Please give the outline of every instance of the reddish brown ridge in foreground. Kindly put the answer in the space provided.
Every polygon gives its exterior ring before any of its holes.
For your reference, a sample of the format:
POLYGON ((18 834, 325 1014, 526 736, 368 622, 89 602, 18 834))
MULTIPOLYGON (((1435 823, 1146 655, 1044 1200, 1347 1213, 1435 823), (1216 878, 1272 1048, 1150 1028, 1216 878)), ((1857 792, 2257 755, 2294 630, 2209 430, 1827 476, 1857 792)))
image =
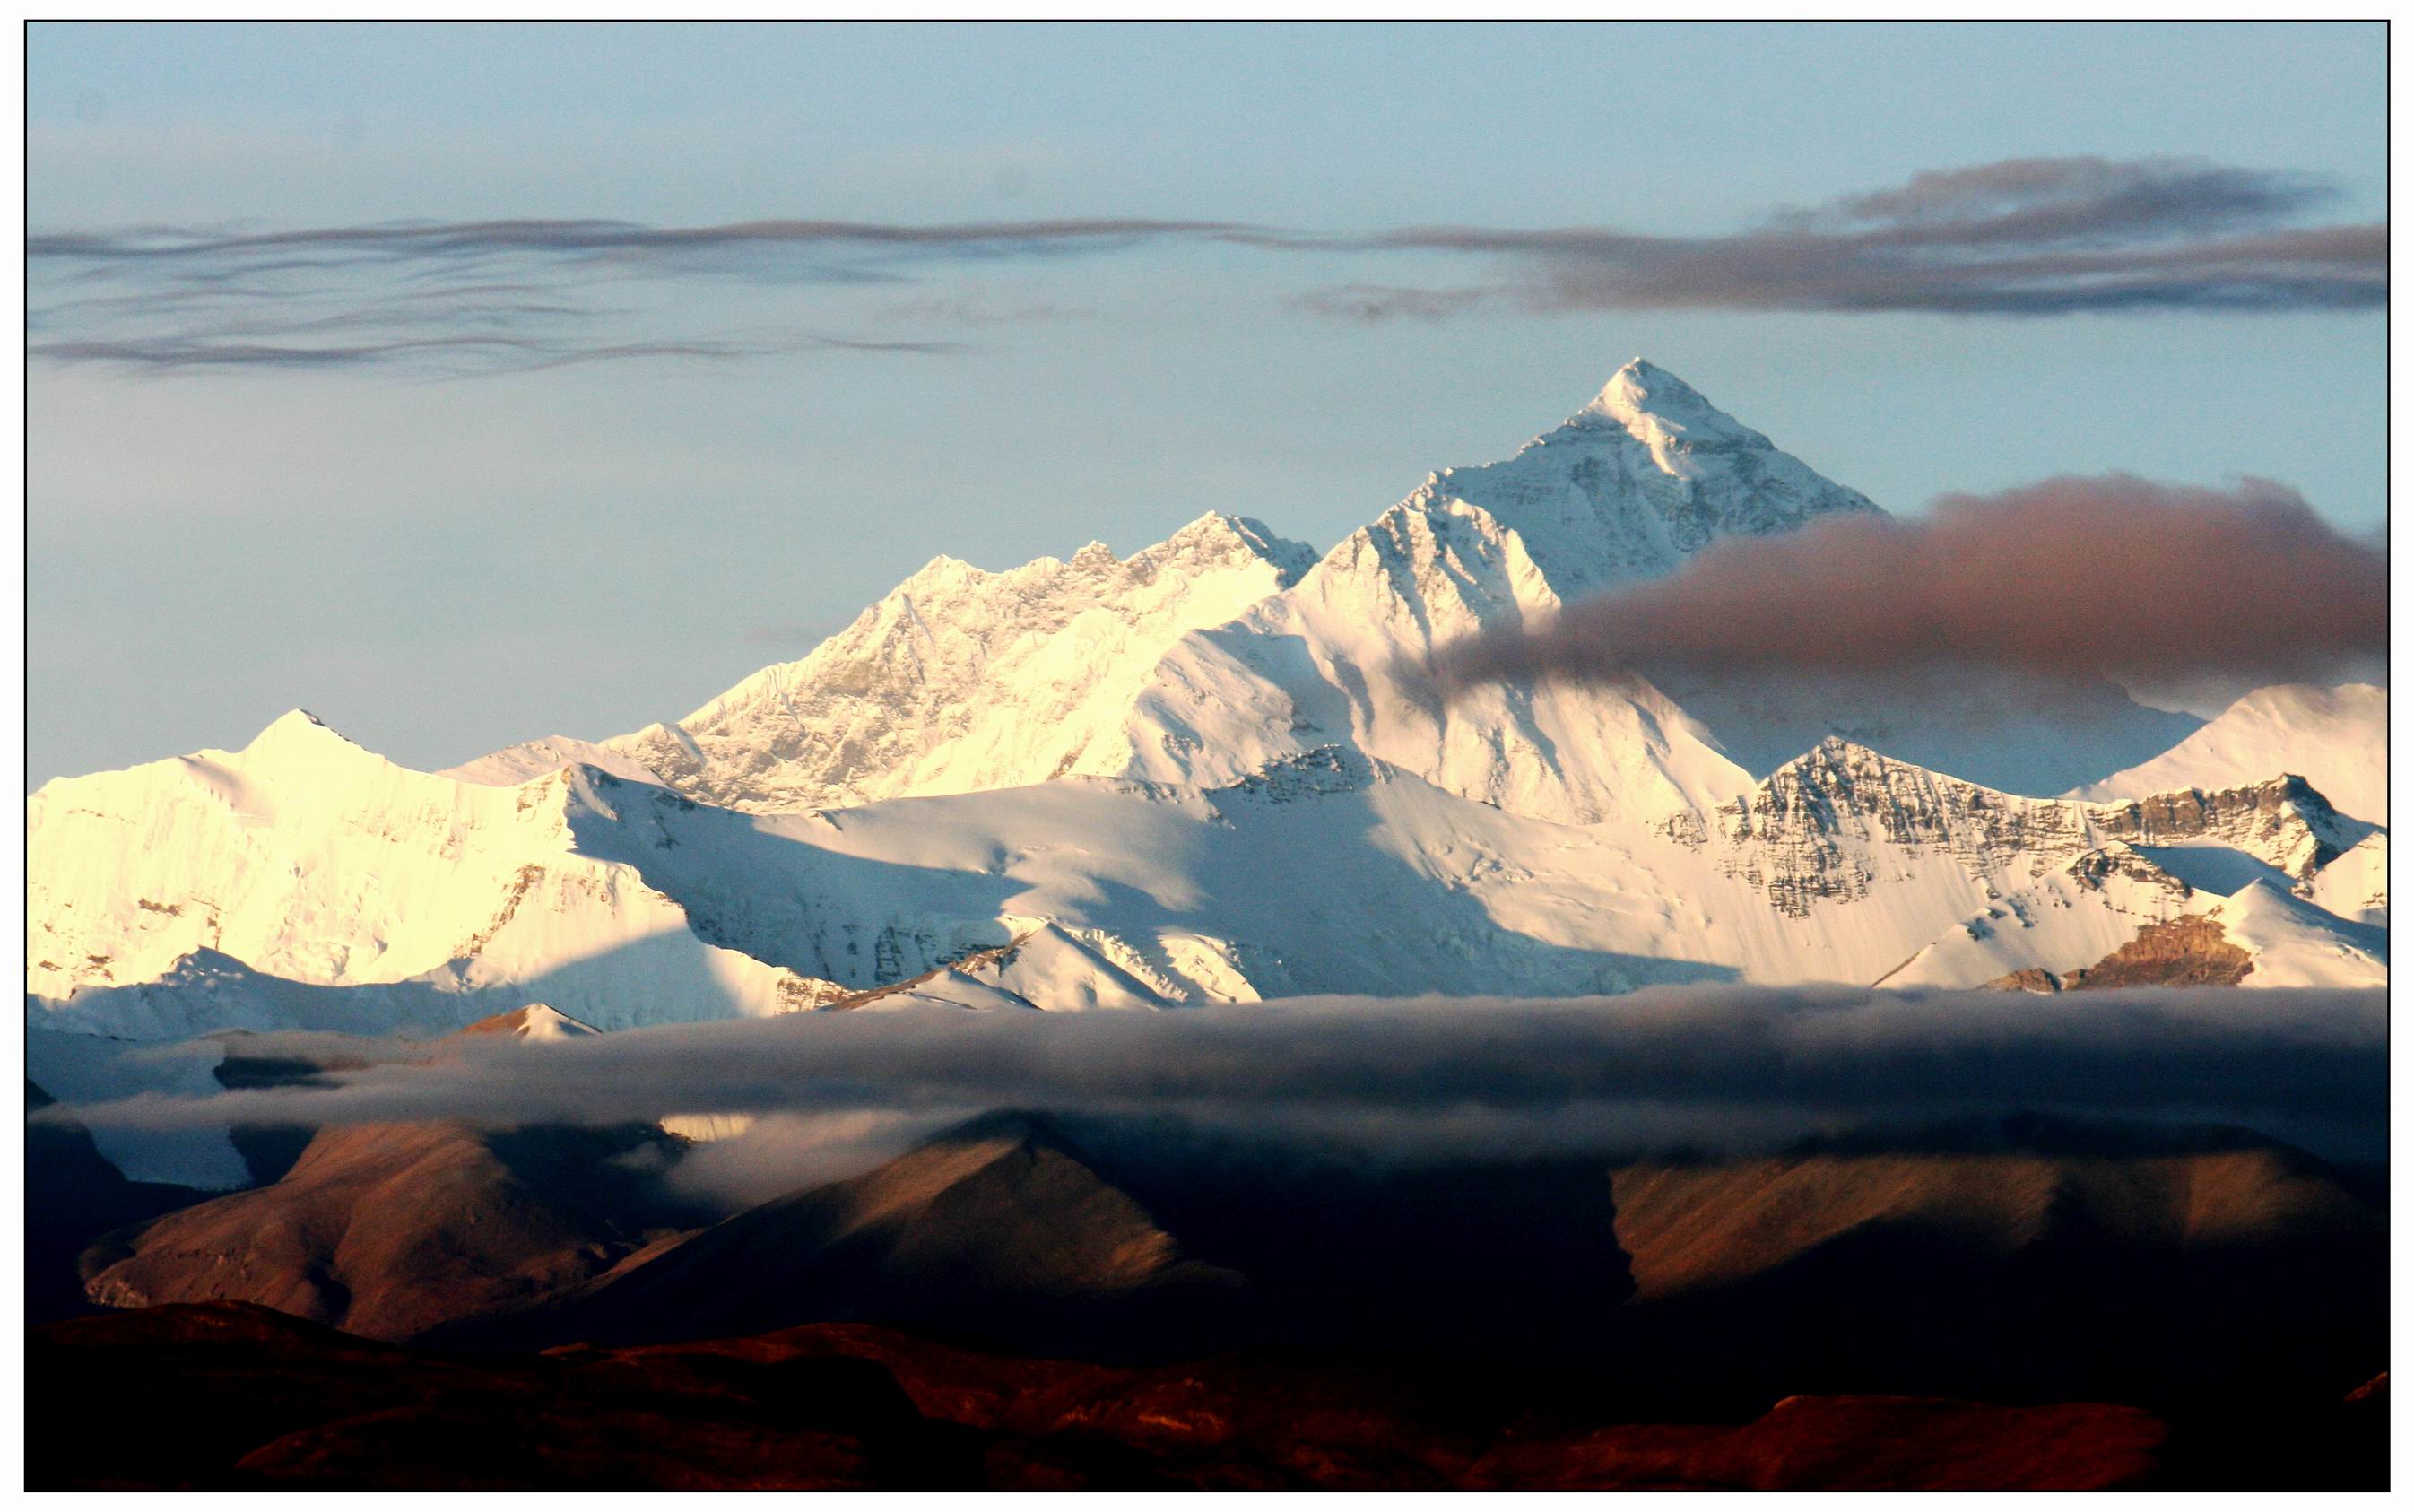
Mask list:
MULTIPOLYGON (((827 1324, 725 1341, 470 1359, 373 1343, 251 1306, 164 1307, 56 1324, 34 1333, 29 1483, 35 1489, 289 1488, 832 1489, 854 1488, 2106 1488, 2168 1484, 2231 1472, 2179 1463, 2205 1434, 2133 1407, 2089 1403, 2005 1406, 1914 1398, 1790 1397, 1742 1424, 1582 1423, 1583 1411, 1546 1390, 1432 1366, 1294 1354, 1144 1367, 1092 1365, 978 1353, 877 1327, 827 1324), (131 1438, 93 1426, 131 1419, 148 1426, 131 1438)), ((2378 1462, 2386 1389, 2379 1384, 2281 1436, 2310 1481, 2378 1462)))

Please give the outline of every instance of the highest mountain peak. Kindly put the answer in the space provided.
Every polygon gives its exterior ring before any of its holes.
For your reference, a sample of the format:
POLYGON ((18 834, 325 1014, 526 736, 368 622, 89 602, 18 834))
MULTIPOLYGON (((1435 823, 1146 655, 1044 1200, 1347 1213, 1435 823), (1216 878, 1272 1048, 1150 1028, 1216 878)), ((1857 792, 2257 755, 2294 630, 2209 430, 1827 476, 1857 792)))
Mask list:
POLYGON ((1575 699, 1557 713, 1440 711, 1423 690, 1392 687, 1384 668, 1498 619, 1547 611, 1577 595, 1663 576, 1721 537, 1781 533, 1823 514, 1875 509, 1723 413, 1675 376, 1639 359, 1619 369, 1591 406, 1501 462, 1438 472, 1394 508, 1322 556, 1247 517, 1211 510, 1161 543, 1121 559, 1100 543, 996 573, 941 557, 804 658, 765 668, 682 720, 606 743, 676 789, 717 805, 764 812, 853 806, 893 797, 962 793, 1082 775, 1221 785, 1318 744, 1344 742, 1445 786, 1549 817, 1581 821, 1722 797, 1750 784, 1742 770, 1689 734, 1663 735, 1668 711, 1575 699))
POLYGON ((1568 422, 1574 427, 1609 421, 1647 444, 1659 438, 1726 442, 1759 447, 1769 446, 1767 438, 1733 419, 1679 378, 1638 356, 1617 370, 1598 395, 1568 422))
POLYGON ((1501 462, 1444 470, 1407 502, 1413 507, 1454 500, 1483 510, 1517 533, 1561 599, 1666 575, 1709 543, 1725 536, 1781 534, 1825 514, 1875 512, 1877 506, 1858 492, 1830 481, 1718 408, 1681 380, 1638 356, 1618 370, 1590 403, 1501 462))

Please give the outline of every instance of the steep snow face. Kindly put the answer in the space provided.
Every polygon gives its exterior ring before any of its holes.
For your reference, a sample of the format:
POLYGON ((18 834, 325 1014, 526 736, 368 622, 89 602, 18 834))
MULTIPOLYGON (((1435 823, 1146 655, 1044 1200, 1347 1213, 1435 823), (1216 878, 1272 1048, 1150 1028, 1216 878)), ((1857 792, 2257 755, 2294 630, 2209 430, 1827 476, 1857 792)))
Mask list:
POLYGON ((2095 800, 2133 798, 2190 787, 2213 789, 2234 786, 2286 772, 2302 776, 2344 814, 2377 824, 2387 824, 2387 689, 2364 683, 2332 687, 2294 684, 2263 688, 2245 696, 2203 727, 2160 756, 2077 790, 2073 796, 2095 800))
MULTIPOLYGON (((767 668, 684 720, 607 742, 616 754, 696 799, 754 812, 781 812, 1004 787, 1071 775, 1118 775, 1215 786, 1326 744, 1344 743, 1460 793, 1550 819, 1587 823, 1723 801, 1751 783, 1698 724, 1654 689, 1495 688, 1446 704, 1423 670, 1435 646, 1461 635, 1557 610, 1564 598, 1662 575, 1719 537, 1788 531, 1822 515, 1874 511, 1868 499, 1822 478, 1663 371, 1637 359, 1566 422, 1498 464, 1443 472, 1321 559, 1248 521, 1213 515, 1125 562, 1100 546, 998 575, 940 558, 801 662, 767 668)), ((533 774, 555 750, 498 753, 462 774, 533 774)))
POLYGON ((1572 600, 1665 575, 1717 539, 1786 532, 1825 516, 1875 513, 1867 498, 1824 479, 1661 370, 1637 359, 1576 415, 1499 464, 1446 471, 1329 553, 1299 585, 1229 624, 1185 636, 1135 703, 1129 732, 1137 774, 1214 786, 1326 742, 1344 742, 1457 793, 1539 817, 1573 824, 1645 820, 1675 808, 1710 809, 1733 801, 1819 740, 1836 735, 2007 791, 2048 794, 2169 748, 2199 722, 2142 708, 2108 682, 2078 689, 2004 675, 1963 673, 1872 684, 1772 675, 1620 689, 1558 683, 1491 685, 1445 700, 1424 672, 1436 647, 1484 629, 1532 623, 1572 600))
MULTIPOLYGON (((1493 592, 1468 615, 1390 616, 1415 628, 1384 647, 1347 646, 1371 688, 1366 701, 1397 709, 1368 715, 1369 751, 1456 790, 1574 821, 1649 815, 1674 792, 1698 804, 1722 800, 1831 735, 2004 791, 2049 795, 2168 750, 2198 726, 2194 717, 2143 708, 2109 681, 2072 686, 2005 673, 1963 670, 1872 681, 1787 673, 1670 679, 1629 699, 1607 690, 1491 690, 1470 707, 1438 710, 1428 726, 1418 711, 1438 700, 1401 667, 1419 666, 1442 631, 1519 622, 1570 601, 1666 576, 1718 539, 1784 534, 1824 518, 1880 514, 1867 497, 1823 477, 1663 370, 1637 358, 1574 416, 1501 462, 1438 472, 1393 512, 1468 514, 1515 544, 1524 573, 1502 573, 1510 592, 1493 592), (1547 750, 1560 771, 1547 776, 1498 770, 1525 757, 1519 737, 1539 728, 1555 737, 1547 750), (1497 742, 1505 756, 1488 763, 1482 752, 1497 742)), ((1438 553, 1407 553, 1403 567, 1381 563, 1395 583, 1449 582, 1442 598, 1484 576, 1438 553)), ((1334 551, 1293 597, 1319 591, 1319 576, 1370 573, 1370 553, 1356 539, 1334 551)), ((1321 587, 1329 600, 1381 597, 1380 589, 1321 587)))
POLYGON ((219 950, 261 968, 313 981, 398 980, 460 956, 493 919, 493 889, 462 887, 463 872, 510 878, 528 851, 560 834, 560 816, 510 790, 470 786, 406 771, 350 742, 299 710, 279 718, 241 752, 206 751, 123 771, 53 781, 28 799, 28 990, 59 994, 75 985, 153 980, 195 949, 219 950))
MULTIPOLYGON (((587 763, 726 807, 768 814, 1003 787, 1074 775, 1122 775, 1214 787, 1327 744, 1342 744, 1466 796, 1560 823, 1629 821, 1727 801, 1822 737, 1838 734, 2009 792, 2055 793, 2168 750, 2196 727, 2193 718, 2143 709, 2112 687, 2045 690, 2017 678, 1955 675, 1930 688, 1773 676, 1632 689, 1500 684, 1445 700, 1425 672, 1436 647, 1483 629, 1524 624, 1577 599, 1667 575, 1718 539, 1783 533, 1825 517, 1877 513, 1866 497, 1825 479, 1661 368, 1636 358, 1570 418, 1498 463, 1445 470, 1319 559, 1247 520, 1211 514, 1165 544, 1120 562, 1102 546, 995 575, 941 557, 802 661, 767 668, 686 719, 607 742, 611 757, 587 763)), ((585 756, 557 737, 455 769, 469 779, 509 782, 585 756)))
POLYGON ((852 805, 884 798, 1015 786, 1067 775, 1118 773, 1132 764, 1124 714, 1148 670, 1185 632, 1224 621, 1296 581, 1314 558, 1310 548, 1277 538, 1257 521, 1210 513, 1162 544, 1123 560, 1095 542, 1064 562, 1050 557, 997 574, 939 557, 804 659, 766 668, 681 721, 607 742, 617 752, 686 794, 725 807, 766 813, 852 805))

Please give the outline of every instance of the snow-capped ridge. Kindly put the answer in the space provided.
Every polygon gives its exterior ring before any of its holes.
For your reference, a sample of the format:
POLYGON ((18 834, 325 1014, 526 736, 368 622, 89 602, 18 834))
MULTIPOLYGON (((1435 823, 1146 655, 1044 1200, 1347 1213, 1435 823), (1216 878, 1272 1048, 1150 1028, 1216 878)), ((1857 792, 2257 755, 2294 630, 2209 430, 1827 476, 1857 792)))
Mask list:
POLYGON ((638 761, 608 746, 563 736, 549 736, 496 751, 473 760, 435 774, 459 781, 493 786, 515 786, 547 777, 573 764, 600 769, 626 780, 661 785, 659 777, 638 761))
POLYGON ((1065 561, 1049 556, 997 574, 941 557, 800 660, 765 667, 673 726, 657 726, 604 743, 675 788, 704 801, 759 813, 836 808, 893 797, 1009 787, 1071 775, 1140 775, 1125 723, 1147 675, 1184 634, 1229 621, 1297 581, 1314 561, 1312 548, 1280 539, 1254 519, 1210 511, 1163 542, 1121 559, 1095 542, 1065 561))
POLYGON ((1122 558, 1105 542, 1092 539, 1065 559, 1044 554, 1019 565, 993 571, 947 554, 937 554, 887 595, 892 599, 918 589, 993 582, 1002 579, 1023 581, 1044 580, 1070 572, 1094 575, 1119 569, 1145 578, 1172 562, 1261 561, 1274 567, 1286 587, 1316 561, 1314 547, 1278 536, 1261 521, 1210 509, 1160 542, 1122 558))
MULTIPOLYGON (((2386 831, 2334 809, 2296 743, 2283 697, 2188 781, 2095 800, 2022 796, 1943 760, 1893 756, 1920 721, 1986 724, 1961 749, 2006 737, 1971 703, 1905 701, 1891 721, 1841 718, 1812 687, 1807 718, 1747 683, 1721 714, 1651 684, 1498 683, 1445 699, 1428 674, 1435 647, 1673 571, 1713 543, 1875 510, 1640 358, 1566 423, 1496 464, 1444 472, 1320 555, 1245 516, 1212 511, 1127 558, 1099 541, 994 573, 942 555, 800 659, 762 668, 688 717, 600 745, 553 737, 430 776, 395 766, 296 710, 246 746, 52 784, 28 800, 28 1006, 49 1026, 147 1039, 281 1025, 425 1035, 544 1002, 598 1027, 920 1002, 1046 1009, 1239 1002, 1311 993, 1594 994, 1692 981, 1972 985, 2016 970, 2079 968, 2214 897, 2322 981, 2385 977, 2386 872, 2386 831), (2236 891, 2247 875, 2274 876, 2289 906, 2236 891)), ((2372 757, 2371 690, 2335 690, 2348 745, 2372 757)), ((2142 741, 2047 786, 2138 762, 2142 741)), ((2077 717, 2034 715, 2020 736, 2045 741, 2077 717)), ((2294 980, 2275 963, 2250 985, 2294 980)))
POLYGON ((2388 689, 2376 685, 2351 683, 2330 687, 2286 683, 2254 690, 2162 755, 2074 791, 2071 796, 2104 801, 2194 787, 2213 791, 2260 781, 2284 769, 2301 772, 2344 814, 2384 826, 2388 821, 2388 689))

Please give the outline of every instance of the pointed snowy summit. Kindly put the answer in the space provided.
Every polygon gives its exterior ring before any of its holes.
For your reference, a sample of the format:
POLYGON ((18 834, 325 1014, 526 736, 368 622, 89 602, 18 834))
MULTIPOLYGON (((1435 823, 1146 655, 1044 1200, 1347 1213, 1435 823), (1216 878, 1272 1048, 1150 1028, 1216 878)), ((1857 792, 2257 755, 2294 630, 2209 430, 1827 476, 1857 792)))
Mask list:
POLYGON ((1763 448, 1770 446, 1768 439, 1714 406, 1683 380, 1638 355, 1617 371, 1595 397, 1568 421, 1572 427, 1610 422, 1648 445, 1658 440, 1723 441, 1763 448))
POLYGON ((284 753, 306 753, 348 749, 353 753, 372 754, 305 710, 295 707, 270 723, 239 754, 251 758, 284 753))
POLYGON ((1880 513, 1867 496, 1826 478, 1720 409, 1681 379, 1638 356, 1618 369, 1594 397, 1556 428, 1534 438, 1504 461, 1441 471, 1406 502, 1414 507, 1456 501, 1487 513, 1514 531, 1562 599, 1665 576, 1708 544, 1725 536, 1783 534, 1825 515, 1880 513))

